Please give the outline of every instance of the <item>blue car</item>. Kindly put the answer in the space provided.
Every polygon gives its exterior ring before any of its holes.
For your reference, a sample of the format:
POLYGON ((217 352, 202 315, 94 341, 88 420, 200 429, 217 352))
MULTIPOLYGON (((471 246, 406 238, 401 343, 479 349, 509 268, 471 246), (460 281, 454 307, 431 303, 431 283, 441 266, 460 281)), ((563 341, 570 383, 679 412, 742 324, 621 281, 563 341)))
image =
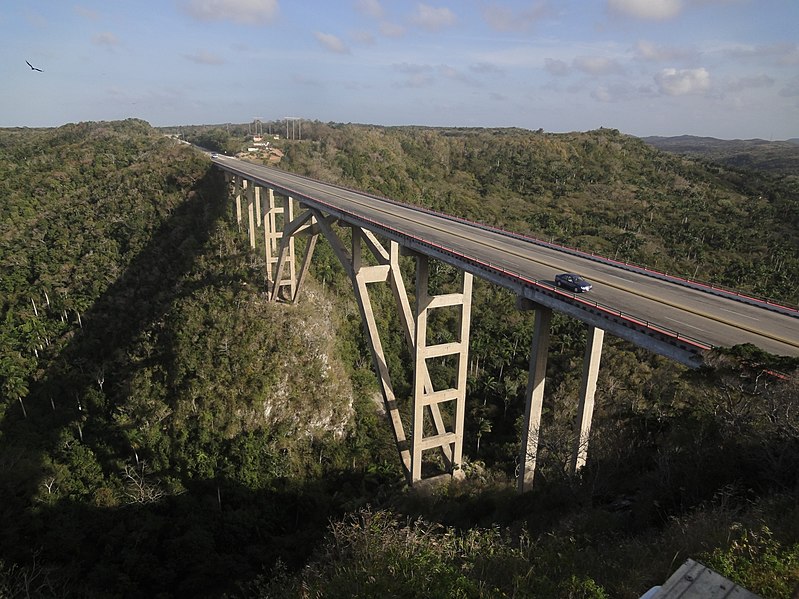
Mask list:
POLYGON ((555 276, 555 285, 558 287, 565 288, 574 292, 589 292, 593 286, 579 275, 572 273, 563 273, 555 276))

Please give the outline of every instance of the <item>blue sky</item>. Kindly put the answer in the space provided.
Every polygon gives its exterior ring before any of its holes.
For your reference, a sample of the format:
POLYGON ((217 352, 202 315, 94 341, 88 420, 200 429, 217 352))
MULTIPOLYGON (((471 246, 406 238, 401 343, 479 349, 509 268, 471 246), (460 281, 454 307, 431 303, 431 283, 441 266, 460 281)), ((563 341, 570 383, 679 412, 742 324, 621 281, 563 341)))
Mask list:
POLYGON ((156 126, 265 120, 294 116, 320 121, 447 126, 512 126, 558 132, 610 127, 635 135, 705 135, 723 138, 799 138, 799 0, 430 0, 426 2, 387 0, 1 0, 0 13, 0 126, 56 126, 71 122, 139 117, 156 126), (26 59, 44 72, 29 70, 26 59))

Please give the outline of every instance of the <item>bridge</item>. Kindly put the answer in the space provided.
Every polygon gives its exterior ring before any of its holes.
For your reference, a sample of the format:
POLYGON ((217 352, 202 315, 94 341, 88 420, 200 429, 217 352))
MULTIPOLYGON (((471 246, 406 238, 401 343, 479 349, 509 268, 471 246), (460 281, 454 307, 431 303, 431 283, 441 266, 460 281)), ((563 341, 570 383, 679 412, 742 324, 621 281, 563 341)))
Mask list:
POLYGON ((605 332, 693 368, 701 365, 707 350, 748 342, 774 354, 799 356, 799 310, 732 291, 675 277, 369 194, 229 157, 213 155, 212 160, 230 181, 237 222, 247 227, 250 246, 264 251, 268 291, 273 301, 281 297, 296 302, 320 234, 327 240, 351 281, 365 327, 383 399, 408 482, 412 485, 422 482, 423 453, 440 451, 449 476, 461 477, 472 283, 474 275, 513 291, 520 309, 536 311, 520 451, 519 491, 531 489, 534 477, 545 382, 551 318, 554 310, 587 324, 588 330, 571 465, 575 472, 585 464, 598 374, 605 332), (367 286, 378 283, 390 284, 414 363, 414 375, 409 436, 405 431, 372 308, 367 286), (428 345, 429 314, 441 307, 459 311, 457 341, 428 345), (447 263, 462 273, 454 293, 431 295, 429 289, 430 259, 447 263), (555 286, 554 275, 560 272, 579 272, 594 284, 590 294, 573 294, 555 286), (444 358, 455 361, 454 381, 433 387, 427 361, 444 358), (415 300, 412 304, 399 267, 399 255, 414 256, 416 263, 415 300), (307 236, 304 255, 297 265, 294 240, 299 235, 307 236), (339 233, 345 228, 352 230, 349 248, 339 233))

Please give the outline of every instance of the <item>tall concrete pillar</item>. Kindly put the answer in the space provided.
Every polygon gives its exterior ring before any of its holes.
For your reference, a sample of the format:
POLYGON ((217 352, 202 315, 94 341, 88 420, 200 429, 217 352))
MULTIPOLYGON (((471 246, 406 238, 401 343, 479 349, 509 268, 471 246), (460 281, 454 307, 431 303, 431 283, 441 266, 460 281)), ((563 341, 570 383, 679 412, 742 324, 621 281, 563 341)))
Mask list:
POLYGON ((264 246, 267 285, 276 299, 278 289, 288 286, 291 300, 295 299, 297 286, 296 281, 295 246, 293 233, 288 235, 285 246, 281 246, 284 230, 293 220, 293 198, 286 196, 279 204, 272 189, 268 189, 265 208, 264 220, 264 246))
POLYGON ((243 186, 245 182, 243 178, 237 175, 234 178, 233 192, 235 207, 237 225, 240 226, 242 219, 242 209, 241 198, 243 186))
POLYGON ((593 413, 597 379, 600 364, 604 334, 604 330, 589 325, 587 344, 584 359, 582 381, 575 427, 577 433, 574 444, 571 462, 571 471, 575 472, 582 468, 586 463, 589 439, 593 413))
POLYGON ((256 213, 256 224, 259 228, 262 224, 262 213, 261 194, 262 188, 256 185, 254 188, 254 193, 256 213))
POLYGON ((255 191, 256 187, 250 182, 247 183, 246 196, 248 216, 248 232, 250 247, 254 249, 256 246, 256 241, 255 232, 256 228, 255 223, 255 216, 254 212, 255 208, 255 191))
POLYGON ((464 272, 462 292, 435 296, 429 296, 429 262, 427 256, 417 255, 416 293, 414 393, 412 407, 411 459, 411 485, 422 480, 422 455, 425 450, 441 448, 445 454, 451 456, 450 465, 452 476, 463 477, 461 469, 466 395, 466 379, 471 311, 472 274, 464 272), (457 341, 432 345, 427 344, 428 313, 431 309, 460 305, 461 315, 457 341), (430 382, 426 359, 456 355, 455 379, 449 388, 435 390, 430 382), (448 428, 440 415, 440 405, 454 403, 448 428), (435 431, 432 435, 425 436, 425 410, 430 410, 435 431))
POLYGON ((542 407, 543 403, 552 310, 543 306, 536 305, 533 337, 531 347, 527 390, 525 396, 525 408, 519 464, 520 471, 517 484, 519 492, 525 492, 532 488, 536 465, 542 407))

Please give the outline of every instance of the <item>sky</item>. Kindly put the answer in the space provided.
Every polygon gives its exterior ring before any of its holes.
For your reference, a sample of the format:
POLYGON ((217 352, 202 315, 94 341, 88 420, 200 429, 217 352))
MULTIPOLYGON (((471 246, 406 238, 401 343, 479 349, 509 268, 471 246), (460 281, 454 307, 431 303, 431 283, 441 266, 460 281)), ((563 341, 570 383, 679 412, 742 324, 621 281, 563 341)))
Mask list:
POLYGON ((556 132, 579 131, 608 127, 633 135, 697 135, 731 139, 785 139, 799 137, 799 0, 372 0, 0 0, 0 127, 51 127, 73 122, 141 118, 155 126, 266 121, 290 116, 326 122, 471 127, 518 127, 556 132))

